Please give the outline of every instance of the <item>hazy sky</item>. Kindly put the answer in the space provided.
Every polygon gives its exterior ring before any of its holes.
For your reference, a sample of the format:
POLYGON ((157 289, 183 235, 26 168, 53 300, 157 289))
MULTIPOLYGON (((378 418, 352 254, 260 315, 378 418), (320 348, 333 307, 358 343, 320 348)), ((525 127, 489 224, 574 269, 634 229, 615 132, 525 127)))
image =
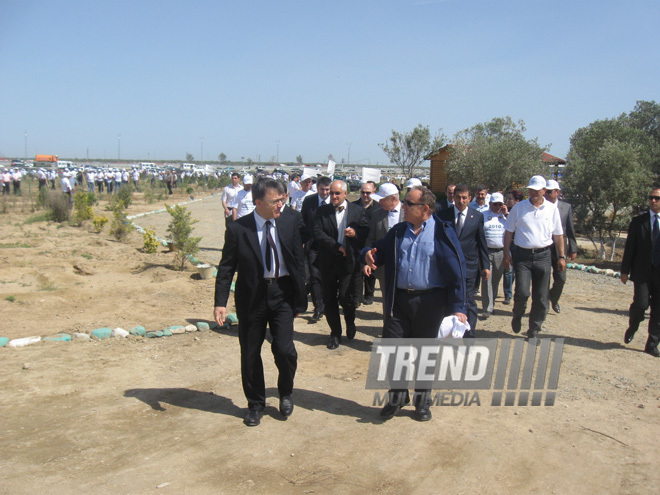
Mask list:
POLYGON ((387 162, 378 144, 387 140, 392 130, 407 131, 421 123, 451 138, 456 131, 505 115, 526 121, 527 135, 550 147, 550 153, 565 158, 573 132, 595 120, 614 117, 633 109, 637 100, 660 100, 660 1, 617 0, 422 0, 176 1, 104 0, 64 1, 0 0, 0 157, 24 157, 27 131, 27 154, 57 154, 63 157, 117 158, 120 143, 122 159, 184 159, 187 151, 199 159, 203 140, 203 160, 215 159, 221 151, 231 159, 269 160, 279 152, 279 161, 292 161, 301 153, 306 163, 323 162, 332 153, 338 162, 350 155, 351 162, 367 165, 387 162))

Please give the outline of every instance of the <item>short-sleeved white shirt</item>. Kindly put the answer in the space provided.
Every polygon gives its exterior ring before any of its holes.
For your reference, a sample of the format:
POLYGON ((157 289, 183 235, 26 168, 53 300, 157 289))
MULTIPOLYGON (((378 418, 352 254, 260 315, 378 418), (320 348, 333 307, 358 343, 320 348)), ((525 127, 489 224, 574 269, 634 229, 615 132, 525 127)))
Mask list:
POLYGON ((255 208, 252 198, 252 190, 248 191, 243 189, 238 192, 235 200, 235 204, 237 209, 237 218, 244 216, 252 212, 255 208))
POLYGON ((515 232, 515 245, 527 249, 539 249, 553 244, 553 235, 562 235, 563 233, 559 211, 555 204, 548 201, 544 198, 542 204, 537 208, 528 199, 517 203, 512 209, 505 224, 506 231, 511 232, 515 232))
POLYGON ((484 230, 488 248, 495 249, 499 249, 503 248, 503 242, 505 230, 504 226, 506 221, 506 217, 502 212, 496 213, 489 208, 488 210, 483 212, 484 220, 484 230))

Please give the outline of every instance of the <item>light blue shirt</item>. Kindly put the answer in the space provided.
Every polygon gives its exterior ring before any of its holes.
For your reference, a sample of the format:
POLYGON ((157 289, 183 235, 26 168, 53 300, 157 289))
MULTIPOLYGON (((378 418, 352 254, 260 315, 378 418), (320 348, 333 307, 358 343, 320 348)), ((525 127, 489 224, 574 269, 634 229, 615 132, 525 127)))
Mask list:
POLYGON ((403 237, 398 255, 397 282, 397 289, 425 290, 440 287, 440 283, 436 258, 434 254, 435 234, 435 222, 432 216, 422 224, 422 228, 419 234, 415 235, 411 224, 408 223, 403 237))

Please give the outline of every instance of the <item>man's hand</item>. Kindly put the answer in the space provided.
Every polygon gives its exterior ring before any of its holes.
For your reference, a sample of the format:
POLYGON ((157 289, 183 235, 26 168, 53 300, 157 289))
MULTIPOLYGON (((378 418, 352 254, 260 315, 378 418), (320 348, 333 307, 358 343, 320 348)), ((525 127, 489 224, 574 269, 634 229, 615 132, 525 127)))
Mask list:
POLYGON ((509 270, 512 265, 512 260, 510 254, 505 254, 503 257, 503 264, 506 270, 509 270))
POLYGON ((362 270, 364 275, 367 277, 371 276, 372 272, 372 270, 368 265, 364 265, 364 266, 362 270))
POLYGON ((226 313, 226 307, 215 307, 214 310, 214 319, 220 326, 224 325, 226 313))
POLYGON ((465 314, 461 313, 454 313, 453 315, 457 317, 460 322, 464 324, 467 323, 467 317, 465 314))
POLYGON ((338 250, 345 258, 346 256, 346 248, 344 246, 340 246, 338 250))
POLYGON ((369 267, 371 271, 375 271, 377 268, 376 264, 375 266, 374 254, 377 250, 378 249, 374 248, 370 250, 365 254, 365 265, 369 267))
POLYGON ((628 274, 621 273, 620 278, 620 279, 623 284, 626 284, 628 280, 628 274))
POLYGON ((568 257, 571 260, 569 261, 573 261, 575 260, 577 256, 577 252, 573 252, 575 253, 570 253, 568 257))
POLYGON ((565 258, 560 258, 558 261, 558 270, 561 272, 566 270, 566 265, 567 263, 565 258))
POLYGON ((483 280, 488 280, 490 276, 490 271, 489 269, 486 269, 482 270, 482 276, 483 280))
POLYGON ((345 229, 345 237, 349 237, 351 238, 356 236, 356 233, 354 229, 350 227, 345 229))

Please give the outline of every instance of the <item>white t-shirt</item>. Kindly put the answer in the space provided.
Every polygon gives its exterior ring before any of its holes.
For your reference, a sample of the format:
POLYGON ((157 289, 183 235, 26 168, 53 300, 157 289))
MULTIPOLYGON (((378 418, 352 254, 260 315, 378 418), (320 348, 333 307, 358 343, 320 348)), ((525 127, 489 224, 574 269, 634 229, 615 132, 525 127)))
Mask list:
POLYGON ((237 193, 235 200, 235 204, 237 209, 237 219, 250 213, 254 210, 255 206, 252 200, 252 191, 246 191, 244 188, 237 193))
POLYGON ((238 206, 235 203, 236 197, 238 192, 243 190, 243 186, 239 184, 235 187, 232 185, 225 186, 221 197, 221 201, 224 201, 228 208, 234 208, 238 206))
POLYGON ((505 226, 506 231, 515 232, 515 245, 527 249, 539 249, 553 244, 553 235, 562 235, 563 233, 559 211, 555 205, 544 198, 542 204, 537 208, 528 199, 517 203, 512 209, 506 221, 505 226))
POLYGON ((291 207, 297 211, 301 211, 304 198, 310 195, 315 194, 311 190, 305 191, 300 190, 293 192, 291 200, 291 207))
POLYGON ((483 212, 484 220, 484 230, 488 248, 495 249, 500 249, 504 247, 503 241, 505 232, 505 227, 506 218, 503 213, 495 213, 489 208, 487 211, 483 212))

